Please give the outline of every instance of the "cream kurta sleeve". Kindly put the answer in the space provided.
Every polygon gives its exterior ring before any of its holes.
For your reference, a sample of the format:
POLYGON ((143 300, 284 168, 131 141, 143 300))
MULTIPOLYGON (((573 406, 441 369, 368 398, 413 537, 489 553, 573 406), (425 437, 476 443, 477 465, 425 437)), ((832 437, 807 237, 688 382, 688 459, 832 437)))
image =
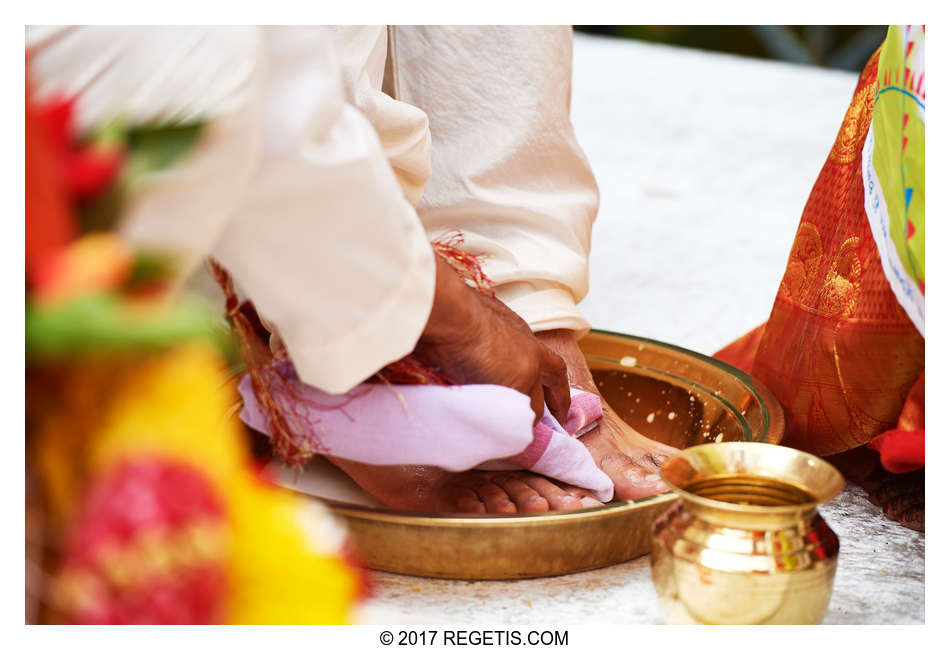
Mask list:
POLYGON ((357 109, 345 102, 333 34, 324 28, 287 27, 264 30, 267 72, 260 166, 244 198, 213 253, 230 270, 240 290, 252 299, 260 315, 278 330, 303 381, 332 393, 347 391, 385 365, 411 352, 428 319, 434 292, 434 258, 423 229, 411 205, 406 200, 372 127, 357 109))
POLYGON ((42 96, 64 91, 79 93, 80 123, 86 127, 119 115, 133 122, 198 118, 208 121, 201 139, 184 162, 143 181, 123 217, 122 233, 139 244, 188 252, 194 259, 212 253, 232 272, 238 290, 252 300, 263 318, 281 335, 304 381, 332 393, 346 391, 385 365, 411 351, 428 318, 434 290, 434 260, 422 226, 404 195, 370 123, 344 99, 336 35, 325 28, 100 28, 70 27, 28 29, 27 44, 31 59, 31 77, 42 96))
POLYGON ((389 45, 388 35, 392 30, 384 26, 340 26, 333 28, 339 36, 343 84, 347 100, 360 110, 374 128, 386 155, 408 201, 414 206, 418 204, 431 172, 430 156, 431 142, 427 115, 418 107, 396 100, 383 89, 389 45))
POLYGON ((569 118, 572 48, 570 27, 392 27, 393 87, 395 98, 421 108, 428 116, 432 142, 432 174, 417 210, 431 239, 448 230, 459 229, 466 235, 465 249, 490 255, 484 269, 495 282, 499 296, 537 331, 566 327, 581 334, 590 327, 575 306, 587 293, 590 235, 599 200, 597 186, 588 163, 577 142, 569 118))

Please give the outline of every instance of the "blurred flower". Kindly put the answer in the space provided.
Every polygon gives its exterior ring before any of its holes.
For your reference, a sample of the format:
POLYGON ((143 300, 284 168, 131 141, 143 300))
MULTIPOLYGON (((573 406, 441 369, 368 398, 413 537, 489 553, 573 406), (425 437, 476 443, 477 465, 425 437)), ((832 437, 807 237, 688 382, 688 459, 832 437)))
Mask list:
POLYGON ((196 624, 222 622, 227 591, 226 559, 230 548, 226 512, 219 496, 201 472, 188 465, 157 457, 144 456, 125 461, 94 483, 68 540, 54 598, 57 606, 71 622, 91 624, 196 624))
POLYGON ((113 137, 94 138, 82 143, 77 136, 74 125, 75 97, 54 97, 38 106, 38 116, 50 136, 50 144, 58 157, 62 177, 73 199, 78 200, 90 199, 104 191, 115 181, 125 158, 125 149, 120 139, 113 137))
POLYGON ((36 106, 26 89, 26 238, 27 472, 42 486, 42 526, 53 561, 28 554, 27 591, 38 593, 54 622, 107 624, 290 623, 346 623, 353 605, 366 594, 366 574, 356 567, 345 531, 321 505, 258 479, 241 425, 233 415, 238 393, 224 367, 224 354, 233 352, 233 338, 205 302, 193 296, 169 294, 173 255, 134 249, 115 232, 128 187, 144 175, 175 165, 196 142, 202 123, 125 127, 118 121, 81 137, 75 131, 74 98, 58 99, 36 106), (52 572, 52 586, 28 582, 52 572))
POLYGON ((134 260, 133 251, 114 233, 93 233, 79 238, 60 249, 59 254, 50 260, 43 276, 43 282, 34 289, 33 298, 39 302, 47 305, 61 303, 84 294, 117 289, 128 279, 134 260))

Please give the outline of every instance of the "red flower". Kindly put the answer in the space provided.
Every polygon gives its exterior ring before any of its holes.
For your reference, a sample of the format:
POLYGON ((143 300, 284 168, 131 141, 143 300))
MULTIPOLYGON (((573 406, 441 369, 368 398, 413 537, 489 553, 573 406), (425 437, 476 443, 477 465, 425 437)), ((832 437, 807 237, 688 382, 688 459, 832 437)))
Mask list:
POLYGON ((124 160, 124 152, 119 146, 112 146, 94 145, 81 150, 70 152, 66 158, 66 177, 73 199, 82 200, 93 198, 110 187, 118 174, 124 160))
POLYGON ((94 198, 109 188, 116 179, 124 161, 125 154, 121 145, 97 143, 81 146, 77 142, 74 124, 75 98, 58 97, 39 104, 31 99, 30 89, 27 84, 25 113, 26 167, 25 201, 26 205, 26 276, 28 288, 42 288, 57 281, 61 258, 66 247, 77 235, 75 203, 94 198))
POLYGON ((28 286, 44 286, 55 274, 55 264, 64 248, 75 237, 76 220, 64 179, 64 172, 59 154, 63 137, 62 128, 67 122, 62 116, 67 109, 61 106, 44 117, 30 100, 29 84, 27 86, 25 112, 25 229, 26 277, 28 286))
POLYGON ((57 585, 58 607, 68 622, 92 624, 194 624, 219 623, 224 620, 227 591, 227 516, 223 502, 206 477, 193 467, 167 458, 143 457, 123 462, 93 484, 68 535, 57 585))
POLYGON ((64 151, 68 149, 74 140, 73 123, 73 112, 76 98, 57 97, 37 105, 37 112, 45 127, 50 139, 50 145, 57 151, 64 151))
POLYGON ((75 98, 57 97, 43 103, 38 108, 38 114, 50 136, 50 142, 59 156, 65 182, 74 200, 85 200, 94 197, 108 188, 115 179, 124 160, 124 152, 121 146, 115 144, 109 145, 94 143, 84 146, 78 146, 74 123, 75 98))

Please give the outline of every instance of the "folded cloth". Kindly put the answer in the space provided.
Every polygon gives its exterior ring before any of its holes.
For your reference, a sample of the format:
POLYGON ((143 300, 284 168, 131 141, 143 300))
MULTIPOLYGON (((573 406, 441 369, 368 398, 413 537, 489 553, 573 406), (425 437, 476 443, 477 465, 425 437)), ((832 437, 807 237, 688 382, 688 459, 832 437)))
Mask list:
POLYGON ((868 444, 870 448, 879 452, 881 463, 885 470, 891 473, 898 474, 911 472, 923 468, 925 464, 925 431, 921 429, 910 430, 900 429, 891 429, 873 438, 868 444))
POLYGON ((557 479, 569 484, 590 489, 600 501, 609 501, 613 495, 613 485, 610 479, 597 467, 585 446, 577 439, 597 426, 603 413, 599 396, 571 387, 571 404, 566 422, 563 427, 552 415, 546 405, 541 420, 534 426, 532 443, 520 453, 503 460, 493 460, 479 465, 478 469, 495 470, 529 469, 537 473, 557 479))
MULTIPOLYGON (((575 438, 595 427, 602 414, 599 396, 572 388, 572 401, 565 427, 560 426, 547 409, 538 424, 532 429, 533 414, 528 396, 512 389, 496 385, 468 385, 454 386, 365 383, 343 394, 334 396, 300 381, 291 362, 282 360, 272 367, 280 381, 274 380, 268 391, 288 422, 297 446, 323 454, 376 465, 434 465, 453 472, 471 469, 527 469, 592 491, 597 499, 605 502, 613 496, 612 482, 596 465, 586 447, 575 438)), ((270 436, 268 421, 258 404, 249 378, 246 374, 238 387, 245 403, 240 418, 251 427, 270 436)))

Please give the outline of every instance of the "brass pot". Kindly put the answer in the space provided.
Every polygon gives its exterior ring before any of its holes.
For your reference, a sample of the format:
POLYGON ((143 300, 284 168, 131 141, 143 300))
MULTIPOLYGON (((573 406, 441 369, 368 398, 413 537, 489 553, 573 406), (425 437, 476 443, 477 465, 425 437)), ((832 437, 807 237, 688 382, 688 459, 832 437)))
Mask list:
POLYGON ((835 497, 844 487, 844 479, 834 467, 815 456, 786 447, 750 442, 726 442, 718 444, 705 444, 686 449, 666 463, 660 473, 680 499, 652 525, 652 577, 667 623, 739 624, 818 624, 823 618, 831 595, 838 551, 838 538, 818 513, 817 506, 835 497))

